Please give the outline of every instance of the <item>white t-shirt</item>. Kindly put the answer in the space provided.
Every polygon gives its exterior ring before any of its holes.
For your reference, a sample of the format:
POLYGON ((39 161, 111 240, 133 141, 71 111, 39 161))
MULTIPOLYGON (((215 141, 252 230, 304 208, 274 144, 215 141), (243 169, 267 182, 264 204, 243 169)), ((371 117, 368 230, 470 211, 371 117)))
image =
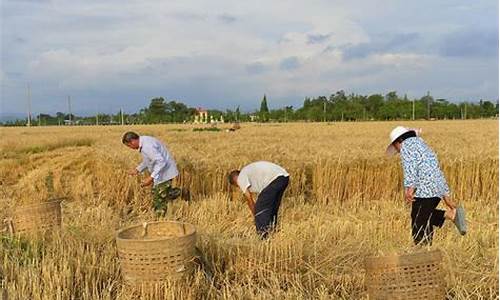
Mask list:
POLYGON ((280 176, 288 177, 289 175, 285 169, 276 164, 270 162, 264 161, 257 161, 246 166, 241 169, 237 180, 237 184, 244 193, 247 189, 253 193, 259 193, 271 183, 275 179, 280 176))

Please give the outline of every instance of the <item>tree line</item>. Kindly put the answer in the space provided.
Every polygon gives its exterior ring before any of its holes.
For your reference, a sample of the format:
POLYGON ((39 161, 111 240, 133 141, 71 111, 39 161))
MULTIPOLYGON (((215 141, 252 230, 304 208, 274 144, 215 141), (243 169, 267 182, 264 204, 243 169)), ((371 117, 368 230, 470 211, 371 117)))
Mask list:
MULTIPOLYGON (((275 109, 269 109, 267 97, 265 94, 260 103, 260 109, 252 112, 241 112, 239 108, 222 110, 208 110, 208 114, 216 120, 223 118, 225 122, 239 121, 243 122, 250 121, 267 122, 310 121, 320 122, 343 121, 389 120, 452 119, 464 119, 493 118, 498 117, 499 103, 481 99, 477 102, 468 102, 454 103, 444 99, 436 99, 429 94, 420 98, 410 99, 405 95, 401 97, 394 91, 390 92, 385 95, 379 94, 366 95, 348 94, 341 90, 329 96, 319 96, 314 98, 306 97, 301 107, 286 106, 275 109)), ((178 101, 168 101, 161 97, 157 97, 150 100, 150 104, 136 113, 127 114, 121 111, 114 114, 99 114, 92 116, 79 116, 57 112, 54 116, 47 114, 41 114, 32 117, 31 122, 32 126, 41 125, 96 125, 133 124, 182 123, 193 122, 197 109, 178 101)), ((27 119, 7 122, 3 123, 4 126, 23 126, 27 124, 27 119)))

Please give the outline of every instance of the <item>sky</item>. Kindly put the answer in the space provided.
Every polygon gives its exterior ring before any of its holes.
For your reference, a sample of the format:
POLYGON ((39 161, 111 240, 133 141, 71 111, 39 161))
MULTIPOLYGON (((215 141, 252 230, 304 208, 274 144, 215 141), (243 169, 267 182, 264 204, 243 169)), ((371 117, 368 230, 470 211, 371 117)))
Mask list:
POLYGON ((1 15, 0 112, 4 115, 22 113, 27 110, 27 85, 31 87, 32 111, 44 113, 67 111, 67 96, 71 95, 73 112, 78 114, 115 113, 122 107, 128 113, 147 106, 151 98, 160 96, 204 108, 253 110, 259 108, 261 97, 266 94, 270 108, 292 105, 300 107, 305 97, 327 96, 339 90, 360 94, 385 93, 395 90, 410 97, 421 97, 429 91, 436 98, 444 98, 454 102, 486 99, 497 101, 499 88, 498 65, 498 0, 426 0, 414 1, 388 0, 366 1, 301 0, 279 1, 240 1, 224 0, 196 1, 54 0, 1 0, 1 15))

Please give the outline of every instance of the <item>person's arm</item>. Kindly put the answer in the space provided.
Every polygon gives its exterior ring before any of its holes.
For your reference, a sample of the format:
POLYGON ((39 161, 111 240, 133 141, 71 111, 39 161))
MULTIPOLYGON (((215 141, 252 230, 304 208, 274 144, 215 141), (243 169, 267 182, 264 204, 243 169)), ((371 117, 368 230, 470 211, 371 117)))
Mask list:
POLYGON ((447 206, 451 209, 453 209, 457 207, 456 203, 453 201, 452 200, 450 196, 446 195, 445 196, 444 194, 443 199, 446 205, 447 206))
POLYGON ((243 193, 247 202, 247 204, 252 213, 252 215, 255 215, 255 203, 249 189, 251 185, 247 175, 242 172, 241 171, 238 177, 237 184, 239 186, 243 193))
POLYGON ((147 165, 145 161, 144 160, 136 167, 135 171, 136 170, 135 176, 136 175, 143 172, 147 167, 147 165))
POLYGON ((402 147, 400 154, 402 162, 403 170, 403 185, 405 188, 405 200, 409 203, 414 201, 415 185, 417 180, 418 172, 418 159, 419 155, 416 150, 409 149, 406 147, 402 147))
POLYGON ((252 215, 255 215, 255 203, 252 197, 252 194, 250 193, 248 189, 247 189, 244 194, 245 197, 247 201, 247 204, 249 208, 252 213, 252 215))
POLYGON ((452 200, 450 194, 450 190, 445 177, 444 176, 444 175, 441 170, 441 175, 442 183, 444 191, 444 195, 442 195, 442 198, 447 206, 452 209, 456 208, 457 206, 457 204, 453 201, 452 200))

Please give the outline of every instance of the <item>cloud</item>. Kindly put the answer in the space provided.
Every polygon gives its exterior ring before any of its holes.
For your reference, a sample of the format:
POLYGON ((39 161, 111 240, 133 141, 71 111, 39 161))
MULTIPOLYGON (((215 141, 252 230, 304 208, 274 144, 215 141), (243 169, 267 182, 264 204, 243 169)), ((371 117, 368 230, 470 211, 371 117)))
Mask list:
POLYGON ((499 47, 498 32, 498 28, 493 29, 481 30, 473 29, 469 29, 452 32, 444 37, 441 43, 439 51, 441 55, 445 56, 454 57, 498 57, 499 47))
POLYGON ((362 43, 356 45, 352 45, 348 46, 343 49, 343 58, 347 60, 363 58, 373 54, 377 54, 389 52, 399 52, 412 49, 418 43, 419 35, 418 33, 407 33, 403 34, 397 34, 389 38, 385 36, 376 36, 372 42, 362 43))
POLYGON ((64 98, 69 94, 73 96, 75 110, 109 110, 123 105, 130 111, 146 106, 150 97, 161 95, 169 99, 177 99, 192 105, 219 108, 241 105, 243 110, 255 108, 265 92, 269 97, 271 105, 300 104, 305 96, 327 94, 339 89, 356 92, 382 92, 388 89, 420 95, 430 89, 442 93, 439 98, 498 98, 498 14, 498 3, 479 1, 473 5, 463 2, 438 2, 427 0, 409 3, 393 0, 341 2, 326 0, 314 0, 314 6, 303 0, 272 2, 260 0, 245 3, 223 0, 204 2, 192 0, 180 1, 121 1, 117 0, 33 1, 9 1, 2 2, 2 108, 9 112, 22 111, 26 82, 32 83, 34 110, 49 112, 64 109, 64 98))
POLYGON ((313 44, 322 43, 328 40, 329 39, 331 35, 329 34, 309 34, 308 37, 308 42, 309 44, 313 44))
POLYGON ((264 65, 264 64, 259 62, 255 62, 255 63, 248 64, 246 65, 246 69, 249 74, 256 75, 261 74, 269 69, 268 66, 264 65))
POLYGON ((293 56, 292 57, 288 57, 282 60, 279 65, 281 70, 293 70, 299 68, 300 64, 299 60, 297 57, 293 56))
POLYGON ((236 22, 237 18, 234 16, 227 14, 224 14, 217 16, 218 20, 219 20, 224 23, 229 24, 236 22))

